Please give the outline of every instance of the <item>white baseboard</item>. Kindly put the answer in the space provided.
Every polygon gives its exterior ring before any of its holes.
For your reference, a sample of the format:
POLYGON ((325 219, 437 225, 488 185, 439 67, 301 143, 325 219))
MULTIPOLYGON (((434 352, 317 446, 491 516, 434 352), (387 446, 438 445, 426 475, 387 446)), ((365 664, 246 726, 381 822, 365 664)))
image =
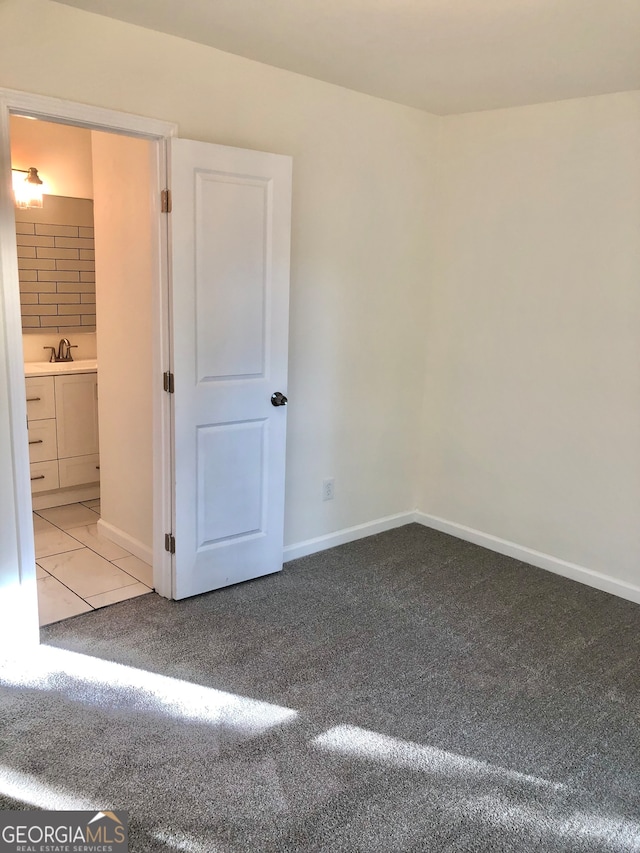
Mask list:
POLYGON ((32 508, 36 510, 56 507, 68 504, 97 499, 100 498, 100 484, 88 486, 70 488, 63 490, 57 490, 52 492, 32 495, 32 508))
POLYGON ((284 563, 293 560, 343 544, 373 535, 408 524, 416 520, 414 512, 404 512, 333 532, 325 535, 284 547, 284 563))
POLYGON ((484 547, 488 549, 565 577, 636 603, 640 604, 640 587, 587 568, 483 532, 439 517, 415 511, 413 520, 423 525, 484 547))
POLYGON ((640 587, 596 571, 535 550, 464 525, 418 511, 412 511, 390 516, 290 545, 284 548, 284 563, 289 561, 414 522, 486 548, 496 552, 636 603, 640 605, 640 587))
POLYGON ((106 538, 123 548, 149 565, 153 565, 153 549, 145 545, 141 542, 113 525, 106 522, 102 519, 97 521, 98 532, 106 538))

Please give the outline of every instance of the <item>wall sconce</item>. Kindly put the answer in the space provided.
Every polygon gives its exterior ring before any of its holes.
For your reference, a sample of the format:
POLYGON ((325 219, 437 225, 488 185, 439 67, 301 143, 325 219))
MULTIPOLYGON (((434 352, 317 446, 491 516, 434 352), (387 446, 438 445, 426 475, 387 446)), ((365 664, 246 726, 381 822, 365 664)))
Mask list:
POLYGON ((38 175, 37 169, 31 166, 28 170, 12 169, 12 180, 16 206, 20 208, 43 208, 43 182, 38 175), (23 179, 22 175, 27 175, 23 179))

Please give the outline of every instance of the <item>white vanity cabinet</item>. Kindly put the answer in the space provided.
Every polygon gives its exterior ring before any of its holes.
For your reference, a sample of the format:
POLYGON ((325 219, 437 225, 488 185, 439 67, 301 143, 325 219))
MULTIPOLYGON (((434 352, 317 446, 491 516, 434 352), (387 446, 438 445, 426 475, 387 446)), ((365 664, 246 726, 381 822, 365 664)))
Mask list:
POLYGON ((28 427, 32 493, 36 493, 94 484, 99 481, 99 460, 97 390, 97 372, 88 372, 26 378, 28 427))
POLYGON ((55 399, 54 376, 26 378, 27 414, 31 485, 32 493, 44 492, 59 488, 59 473, 57 459, 57 445, 55 399))
POLYGON ((60 487, 64 488, 96 482, 99 478, 97 386, 97 373, 84 373, 82 374, 61 375, 54 377, 56 405, 56 426, 60 487))
POLYGON ((27 377, 26 382, 27 416, 29 421, 34 420, 51 419, 55 419, 55 394, 54 390, 53 377, 47 376, 42 377, 27 377))

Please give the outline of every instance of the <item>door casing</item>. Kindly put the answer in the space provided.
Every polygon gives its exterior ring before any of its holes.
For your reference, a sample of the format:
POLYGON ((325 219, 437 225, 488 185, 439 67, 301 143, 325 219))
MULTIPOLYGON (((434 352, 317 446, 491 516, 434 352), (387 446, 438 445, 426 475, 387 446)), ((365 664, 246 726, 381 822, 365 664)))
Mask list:
POLYGON ((15 513, 18 589, 1 576, 7 567, 0 565, 0 595, 6 595, 9 587, 15 594, 16 618, 0 627, 0 648, 12 646, 31 647, 39 642, 32 514, 27 437, 24 426, 26 418, 25 387, 15 224, 11 178, 10 115, 28 115, 48 121, 143 138, 155 143, 154 173, 151 177, 158 187, 152 198, 152 219, 154 223, 152 320, 153 354, 153 376, 158 378, 153 387, 153 554, 154 586, 159 594, 171 598, 172 580, 172 557, 165 549, 164 533, 173 529, 174 513, 172 501, 171 418, 170 398, 162 388, 162 374, 171 368, 171 349, 169 291, 169 243, 167 222, 161 211, 161 190, 170 185, 167 140, 177 134, 177 124, 8 89, 0 89, 0 298, 4 315, 5 349, 4 356, 9 410, 7 414, 13 481, 1 487, 13 491, 11 512, 15 513))

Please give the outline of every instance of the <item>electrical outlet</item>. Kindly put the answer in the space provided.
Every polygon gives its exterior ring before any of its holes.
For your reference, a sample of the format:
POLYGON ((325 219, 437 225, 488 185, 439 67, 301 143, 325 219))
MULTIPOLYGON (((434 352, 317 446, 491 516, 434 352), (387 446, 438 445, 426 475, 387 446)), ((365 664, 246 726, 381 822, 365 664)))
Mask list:
POLYGON ((334 478, 323 479, 322 486, 322 500, 324 501, 333 500, 334 496, 334 478))

